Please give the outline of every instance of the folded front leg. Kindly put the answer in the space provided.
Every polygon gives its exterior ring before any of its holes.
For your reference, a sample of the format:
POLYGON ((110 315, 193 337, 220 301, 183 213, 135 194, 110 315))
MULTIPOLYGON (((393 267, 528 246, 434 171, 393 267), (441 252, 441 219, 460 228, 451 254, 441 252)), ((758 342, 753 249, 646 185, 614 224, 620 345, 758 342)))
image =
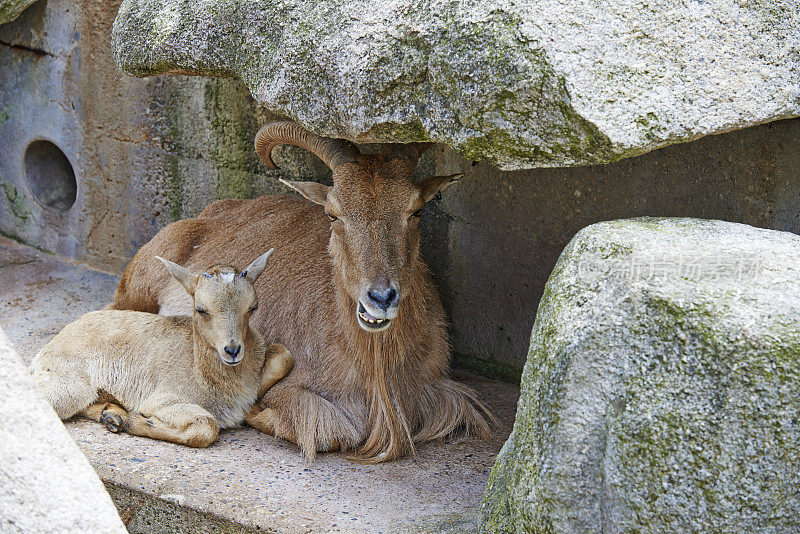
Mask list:
POLYGON ((207 447, 215 441, 219 432, 219 426, 214 416, 199 405, 183 403, 171 405, 146 413, 130 412, 125 430, 132 434, 175 443, 192 447, 207 447))
POLYGON ((245 421, 248 425, 268 433, 298 444, 308 461, 312 461, 316 453, 337 450, 353 450, 364 440, 366 409, 363 403, 348 400, 333 402, 303 387, 281 383, 274 386, 268 393, 265 399, 246 416, 245 421))
POLYGON ((257 397, 257 399, 261 399, 267 392, 267 391, 290 372, 293 366, 293 360, 289 352, 283 345, 277 344, 273 344, 268 347, 266 351, 266 357, 261 376, 261 383, 257 397))

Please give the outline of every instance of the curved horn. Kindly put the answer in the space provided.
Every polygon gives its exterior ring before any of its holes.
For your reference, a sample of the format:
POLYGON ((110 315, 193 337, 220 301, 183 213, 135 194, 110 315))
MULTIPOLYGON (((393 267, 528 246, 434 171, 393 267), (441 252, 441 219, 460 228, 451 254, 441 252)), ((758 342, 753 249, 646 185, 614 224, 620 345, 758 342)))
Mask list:
POLYGON ((327 166, 333 170, 341 164, 354 161, 360 153, 354 144, 346 140, 321 137, 308 131, 291 121, 276 121, 264 125, 258 132, 255 138, 255 149, 260 159, 269 167, 274 169, 278 168, 275 164, 271 156, 272 149, 279 144, 288 144, 298 146, 307 149, 321 159, 327 166))
POLYGON ((422 155, 436 143, 429 142, 417 142, 419 143, 399 144, 391 144, 386 153, 386 160, 389 161, 393 159, 404 159, 413 169, 422 155))

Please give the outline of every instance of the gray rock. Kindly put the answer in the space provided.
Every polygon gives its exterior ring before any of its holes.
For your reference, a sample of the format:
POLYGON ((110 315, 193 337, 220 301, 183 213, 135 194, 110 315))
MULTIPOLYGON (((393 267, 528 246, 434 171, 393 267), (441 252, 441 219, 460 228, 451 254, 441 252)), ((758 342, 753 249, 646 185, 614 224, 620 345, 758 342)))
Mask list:
POLYGON ((30 5, 37 0, 0 0, 0 24, 14 20, 30 5))
POLYGON ((0 424, 4 434, 0 442, 0 533, 123 533, 127 532, 99 478, 70 436, 53 410, 38 393, 32 379, 11 346, 4 332, 0 329, 0 424))
POLYGON ((493 532, 796 532, 800 527, 800 361, 800 236, 724 222, 689 219, 634 219, 595 224, 579 232, 564 251, 547 285, 534 326, 515 426, 492 471, 483 504, 484 529, 493 532))
POLYGON ((367 0, 193 2, 189 0, 124 0, 112 30, 115 59, 124 71, 141 77, 165 72, 241 77, 258 102, 305 125, 317 133, 363 141, 437 141, 451 145, 467 158, 485 160, 503 169, 563 166, 612 161, 678 142, 800 114, 800 11, 796 0, 755 0, 744 3, 719 0, 680 2, 672 0, 620 2, 572 0, 374 2, 367 0))

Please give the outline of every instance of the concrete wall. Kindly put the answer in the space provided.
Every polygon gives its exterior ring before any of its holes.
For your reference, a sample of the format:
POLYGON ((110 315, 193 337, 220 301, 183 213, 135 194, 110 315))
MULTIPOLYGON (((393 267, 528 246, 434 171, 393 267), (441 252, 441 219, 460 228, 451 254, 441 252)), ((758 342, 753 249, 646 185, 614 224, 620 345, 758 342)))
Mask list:
MULTIPOLYGON (((131 255, 165 224, 177 218, 193 215, 212 199, 232 196, 243 197, 271 192, 280 186, 275 177, 281 173, 267 173, 252 151, 252 138, 257 126, 257 115, 266 120, 266 112, 258 113, 242 83, 228 79, 174 77, 138 79, 122 75, 110 54, 110 30, 120 1, 39 0, 13 22, 0 26, 0 233, 110 272, 121 272, 131 255)), ((311 170, 324 177, 325 169, 319 161, 309 163, 311 170)), ((295 165, 283 170, 286 175, 304 170, 295 165)))
MULTIPOLYGON (((136 250, 169 221, 196 214, 213 198, 246 197, 286 190, 276 179, 281 176, 330 182, 330 173, 319 160, 299 149, 284 146, 275 154, 282 171, 268 171, 253 154, 252 138, 259 124, 273 116, 254 104, 243 84, 231 79, 172 77, 136 79, 122 75, 111 60, 109 33, 119 2, 40 0, 13 22, 0 26, 0 232, 41 248, 111 272, 120 272, 136 250), (75 176, 74 204, 69 206, 72 190, 46 177, 70 175, 51 145, 34 145, 26 160, 26 151, 36 139, 52 142, 63 152, 75 176)), ((452 323, 452 341, 456 364, 515 381, 524 362, 536 308, 545 282, 563 247, 581 227, 603 220, 641 215, 715 218, 800 233, 800 119, 768 124, 670 147, 628 160, 602 166, 503 172, 484 164, 473 165, 444 146, 431 151, 422 160, 418 174, 466 171, 465 179, 428 207, 423 219, 424 253, 436 277, 452 323)))
MULTIPOLYGON (((543 287, 563 248, 578 230, 595 222, 639 216, 682 216, 724 220, 800 234, 800 119, 771 123, 673 146, 612 164, 586 167, 502 172, 485 165, 465 166, 468 175, 445 195, 429 219, 425 253, 435 274, 452 322, 452 341, 457 363, 510 379, 519 375, 526 357, 533 320, 543 287)), ((448 150, 441 150, 437 160, 437 170, 444 171, 466 165, 448 150)))

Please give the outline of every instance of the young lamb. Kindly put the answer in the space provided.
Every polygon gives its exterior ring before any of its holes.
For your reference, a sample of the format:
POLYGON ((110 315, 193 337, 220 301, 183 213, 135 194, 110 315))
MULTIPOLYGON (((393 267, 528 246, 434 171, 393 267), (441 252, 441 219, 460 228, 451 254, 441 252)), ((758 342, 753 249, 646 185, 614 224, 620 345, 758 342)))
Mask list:
POLYGON ((253 283, 263 270, 272 248, 239 273, 230 266, 216 266, 203 273, 194 273, 179 265, 159 257, 170 273, 186 290, 194 301, 194 317, 168 317, 136 311, 105 310, 88 313, 67 326, 37 354, 30 368, 38 387, 61 418, 66 419, 78 414, 102 423, 112 432, 124 431, 133 434, 195 447, 207 447, 216 440, 219 429, 239 425, 254 402, 292 369, 293 360, 281 344, 266 348, 262 337, 248 325, 257 304, 253 283))

